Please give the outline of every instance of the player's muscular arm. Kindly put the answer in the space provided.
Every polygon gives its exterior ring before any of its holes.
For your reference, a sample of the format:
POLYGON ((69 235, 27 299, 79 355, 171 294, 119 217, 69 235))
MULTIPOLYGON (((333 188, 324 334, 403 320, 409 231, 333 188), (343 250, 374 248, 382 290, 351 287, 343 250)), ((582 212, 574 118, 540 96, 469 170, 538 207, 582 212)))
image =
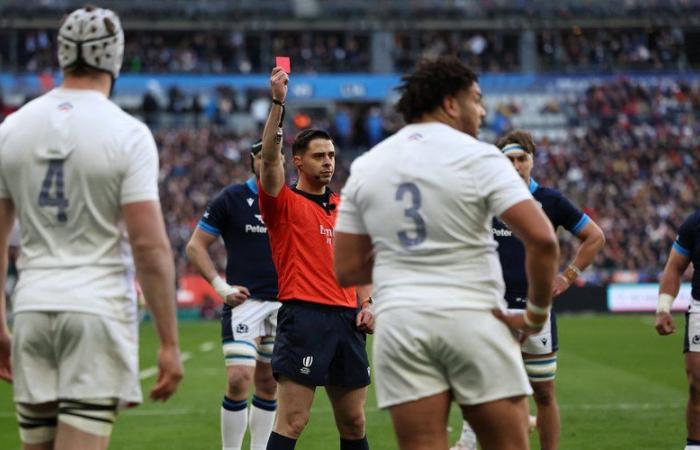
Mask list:
POLYGON ((9 237, 12 230, 15 218, 15 211, 13 202, 9 199, 0 199, 0 379, 12 382, 12 377, 10 359, 10 355, 11 341, 9 329, 7 325, 6 309, 5 288, 6 278, 8 267, 8 251, 9 237))
POLYGON ((281 68, 277 67, 273 69, 270 80, 272 98, 273 102, 264 128, 262 140, 262 160, 260 177, 263 190, 269 195, 276 197, 284 185, 285 176, 281 151, 282 141, 281 136, 278 132, 283 112, 283 106, 277 103, 284 103, 287 93, 288 76, 281 68))
POLYGON ((217 241, 217 236, 206 232, 196 228, 186 248, 186 252, 188 260, 207 281, 211 283, 214 278, 219 275, 212 260, 208 252, 209 247, 217 241))
POLYGON ((556 296, 564 292, 574 282, 578 275, 575 270, 582 271, 586 269, 593 261, 595 257, 605 244, 605 237, 603 232, 596 223, 590 220, 578 235, 580 243, 574 259, 568 268, 555 279, 555 286, 552 294, 556 296), (571 268, 572 265, 575 269, 571 268))
POLYGON ((670 310, 671 304, 678 294, 680 287, 683 274, 686 270, 690 262, 689 258, 678 252, 672 248, 660 282, 659 291, 659 303, 656 314, 655 327, 657 331, 660 335, 667 335, 675 332, 675 327, 670 310))
POLYGON ((153 400, 166 400, 175 392, 184 372, 179 353, 175 297, 175 270, 172 253, 165 229, 159 201, 143 201, 122 205, 122 213, 125 220, 136 267, 136 273, 150 311, 153 317, 160 341, 160 349, 158 357, 159 376, 155 386, 150 393, 153 400))
POLYGON ((558 267, 559 253, 558 242, 550 221, 532 199, 520 202, 508 209, 500 217, 524 244, 526 249, 526 269, 529 285, 528 297, 530 302, 539 307, 548 307, 551 303, 552 283, 558 267))
POLYGON ((336 246, 334 250, 335 258, 334 262, 336 274, 339 284, 344 287, 370 284, 372 281, 372 273, 374 262, 374 256, 371 238, 367 235, 362 235, 339 232, 336 232, 334 245, 336 246))

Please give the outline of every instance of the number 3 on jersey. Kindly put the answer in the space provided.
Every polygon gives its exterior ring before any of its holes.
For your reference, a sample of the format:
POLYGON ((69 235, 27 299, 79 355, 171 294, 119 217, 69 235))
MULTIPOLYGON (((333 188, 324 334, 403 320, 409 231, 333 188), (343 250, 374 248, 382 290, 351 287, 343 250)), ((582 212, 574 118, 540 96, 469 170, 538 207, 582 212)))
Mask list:
POLYGON ((425 222, 419 211, 421 204, 421 193, 418 187, 413 183, 403 183, 398 186, 395 198, 396 201, 403 201, 406 196, 410 195, 411 206, 404 210, 404 215, 414 221, 415 229, 410 231, 404 230, 397 233, 400 242, 403 247, 409 248, 421 244, 426 238, 426 229, 425 222))
POLYGON ((57 221, 63 223, 67 222, 66 210, 69 204, 68 200, 64 195, 64 171, 63 166, 64 160, 60 159, 53 159, 49 161, 49 166, 41 187, 38 203, 40 207, 57 207, 57 221), (54 196, 51 195, 52 187, 54 190, 54 196))

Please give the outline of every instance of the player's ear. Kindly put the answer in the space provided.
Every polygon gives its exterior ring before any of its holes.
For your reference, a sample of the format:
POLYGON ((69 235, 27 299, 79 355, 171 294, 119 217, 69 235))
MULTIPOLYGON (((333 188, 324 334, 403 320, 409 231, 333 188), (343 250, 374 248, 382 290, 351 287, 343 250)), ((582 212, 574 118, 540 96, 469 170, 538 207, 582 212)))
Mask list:
POLYGON ((442 107, 449 117, 453 118, 459 116, 459 110, 457 98, 454 96, 448 95, 443 98, 442 107))
POLYGON ((302 156, 300 155, 293 155, 293 159, 292 160, 295 167, 299 169, 303 164, 302 161, 302 156))

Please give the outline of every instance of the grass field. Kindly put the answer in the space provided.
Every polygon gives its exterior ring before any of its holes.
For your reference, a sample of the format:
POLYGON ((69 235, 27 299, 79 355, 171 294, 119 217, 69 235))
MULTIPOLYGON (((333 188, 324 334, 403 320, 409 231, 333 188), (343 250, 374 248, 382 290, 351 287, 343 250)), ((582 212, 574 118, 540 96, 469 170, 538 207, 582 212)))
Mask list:
MULTIPOLYGON (((681 333, 665 339, 655 335, 652 316, 561 316, 559 323, 561 346, 557 386, 563 424, 561 449, 681 449, 685 443, 684 408, 687 390, 683 370, 681 333)), ((111 449, 147 450, 156 449, 179 450, 220 449, 219 426, 219 408, 225 379, 220 347, 218 343, 219 330, 217 322, 189 322, 181 324, 182 350, 190 355, 186 363, 186 377, 177 395, 165 405, 147 402, 140 407, 122 413, 114 430, 111 449)), ((324 393, 320 390, 314 404, 311 421, 296 448, 306 450, 331 450, 339 448, 330 407, 324 393)), ((367 411, 367 430, 372 449, 395 449, 396 445, 388 414, 377 409, 374 394, 370 393, 367 411)), ((20 449, 9 385, 2 383, 0 387, 0 450, 20 449)), ((148 324, 142 327, 141 368, 145 371, 155 363, 156 340, 152 327, 148 324)), ((457 408, 453 408, 450 424, 452 439, 457 437, 461 424, 457 408)), ((144 393, 151 387, 154 378, 144 378, 144 393)), ((532 449, 539 448, 533 435, 532 449)), ((679 314, 675 319, 682 326, 682 318, 679 314)))

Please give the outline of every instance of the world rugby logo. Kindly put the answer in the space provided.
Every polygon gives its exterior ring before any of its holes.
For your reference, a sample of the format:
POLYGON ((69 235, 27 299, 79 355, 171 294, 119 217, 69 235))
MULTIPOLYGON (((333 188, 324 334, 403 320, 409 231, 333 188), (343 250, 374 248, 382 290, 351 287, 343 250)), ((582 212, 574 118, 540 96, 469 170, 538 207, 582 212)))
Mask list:
POLYGON ((303 366, 300 370, 301 373, 307 375, 310 373, 310 367, 312 366, 313 362, 313 357, 311 356, 307 356, 302 359, 302 362, 303 366))

